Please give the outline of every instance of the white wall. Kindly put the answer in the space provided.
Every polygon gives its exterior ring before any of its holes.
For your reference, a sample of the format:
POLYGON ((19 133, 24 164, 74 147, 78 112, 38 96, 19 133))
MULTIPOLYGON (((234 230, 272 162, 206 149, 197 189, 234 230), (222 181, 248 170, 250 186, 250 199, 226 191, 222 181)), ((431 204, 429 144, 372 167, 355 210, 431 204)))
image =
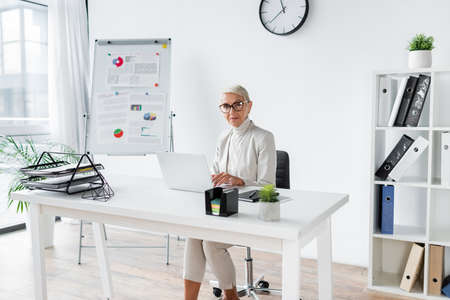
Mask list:
MULTIPOLYGON (((181 152, 205 152, 211 159, 217 134, 226 125, 217 109, 219 91, 224 85, 237 82, 247 87, 254 102, 252 117, 256 124, 272 131, 276 138, 277 148, 287 150, 291 157, 292 188, 297 188, 351 193, 350 203, 335 216, 333 225, 335 261, 367 266, 368 256, 370 104, 372 84, 371 71, 378 69, 405 68, 407 63, 407 42, 415 33, 424 32, 435 36, 437 48, 433 52, 434 66, 450 66, 450 1, 386 0, 367 1, 355 0, 311 0, 310 14, 303 28, 291 36, 283 37, 274 36, 263 29, 258 16, 259 1, 239 0, 216 1, 206 0, 189 1, 89 0, 89 10, 91 39, 110 38, 140 38, 171 37, 173 41, 173 87, 172 99, 177 115, 175 122, 175 148, 181 152)), ((114 159, 114 167, 124 172, 160 173, 152 158, 138 158, 131 161, 114 159)), ((308 248, 305 255, 312 256, 314 248, 308 248)))

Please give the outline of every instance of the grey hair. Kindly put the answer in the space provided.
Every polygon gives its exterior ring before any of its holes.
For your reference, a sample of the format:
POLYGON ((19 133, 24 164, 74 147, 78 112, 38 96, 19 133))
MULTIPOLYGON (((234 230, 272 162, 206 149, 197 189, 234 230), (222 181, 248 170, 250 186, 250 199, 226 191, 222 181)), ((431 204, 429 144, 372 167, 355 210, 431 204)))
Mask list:
POLYGON ((247 90, 242 86, 240 85, 234 85, 228 87, 222 91, 223 94, 227 93, 231 93, 236 94, 244 98, 245 101, 249 102, 251 101, 247 90))

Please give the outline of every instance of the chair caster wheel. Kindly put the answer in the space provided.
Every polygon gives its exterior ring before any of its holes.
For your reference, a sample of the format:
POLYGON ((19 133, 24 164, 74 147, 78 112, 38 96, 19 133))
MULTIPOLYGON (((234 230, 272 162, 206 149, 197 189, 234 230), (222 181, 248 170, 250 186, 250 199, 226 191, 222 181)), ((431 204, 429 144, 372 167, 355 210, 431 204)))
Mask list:
POLYGON ((217 298, 221 297, 222 293, 222 290, 218 288, 214 287, 213 290, 214 297, 215 295, 217 298))
POLYGON ((258 287, 261 288, 269 288, 269 282, 264 280, 262 280, 258 282, 258 287))

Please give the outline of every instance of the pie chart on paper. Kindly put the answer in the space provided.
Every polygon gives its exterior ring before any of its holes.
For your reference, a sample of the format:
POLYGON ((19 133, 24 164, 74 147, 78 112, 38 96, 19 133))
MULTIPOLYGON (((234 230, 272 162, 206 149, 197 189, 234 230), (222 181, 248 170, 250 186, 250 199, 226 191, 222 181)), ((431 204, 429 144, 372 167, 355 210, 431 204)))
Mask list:
POLYGON ((119 67, 123 65, 123 61, 122 57, 118 56, 118 57, 113 59, 113 64, 117 67, 119 67))
POLYGON ((124 133, 122 129, 115 129, 114 132, 114 137, 119 138, 121 138, 122 137, 124 133))
POLYGON ((157 117, 155 113, 150 113, 148 112, 144 114, 144 120, 148 120, 152 121, 156 120, 157 117))

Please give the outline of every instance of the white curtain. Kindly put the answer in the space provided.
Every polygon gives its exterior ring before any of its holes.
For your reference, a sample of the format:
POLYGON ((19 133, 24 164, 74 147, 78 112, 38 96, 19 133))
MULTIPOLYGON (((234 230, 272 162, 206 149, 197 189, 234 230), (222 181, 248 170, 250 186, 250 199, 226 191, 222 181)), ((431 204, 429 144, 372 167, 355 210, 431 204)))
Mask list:
POLYGON ((48 6, 49 34, 48 54, 49 58, 49 109, 52 139, 69 146, 79 152, 84 152, 85 126, 83 116, 86 112, 88 100, 89 74, 89 49, 87 13, 85 0, 49 0, 48 6))

